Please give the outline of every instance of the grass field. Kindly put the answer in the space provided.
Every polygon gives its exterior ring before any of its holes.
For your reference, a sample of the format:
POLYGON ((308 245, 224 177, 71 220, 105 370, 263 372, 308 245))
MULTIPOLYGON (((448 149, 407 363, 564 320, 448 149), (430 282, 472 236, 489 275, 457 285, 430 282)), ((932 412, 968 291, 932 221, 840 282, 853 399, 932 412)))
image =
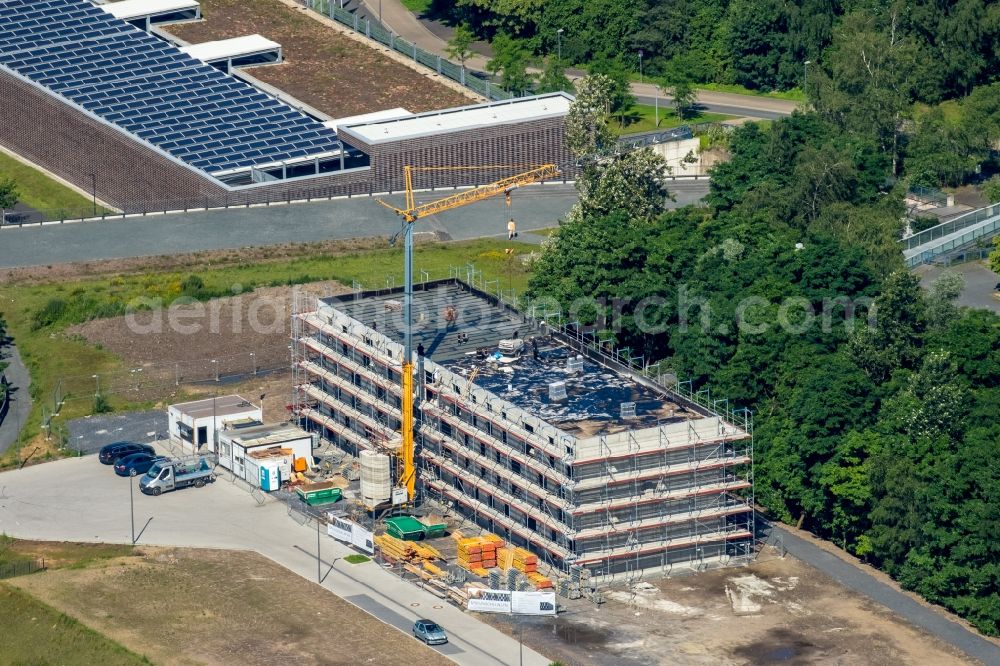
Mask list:
POLYGON ((806 101, 806 97, 804 93, 800 88, 796 88, 786 91, 766 91, 752 90, 736 84, 726 84, 711 83, 707 84, 697 84, 695 89, 717 92, 732 93, 737 94, 788 100, 793 101, 806 101))
POLYGON ((615 133, 623 135, 669 129, 683 125, 702 123, 721 122, 735 118, 734 116, 714 113, 702 113, 687 119, 680 119, 669 106, 661 105, 658 110, 659 126, 656 125, 657 110, 655 106, 645 105, 634 105, 631 117, 626 117, 624 128, 617 118, 613 118, 609 123, 615 133))
POLYGON ((41 602, 24 592, 6 584, 0 584, 0 616, 3 626, 0 632, 0 663, 32 665, 57 664, 61 666, 90 666, 97 664, 104 666, 128 666, 151 663, 146 659, 87 627, 76 620, 41 602))
POLYGON ((40 617, 36 609, 45 607, 19 592, 0 599, 0 645, 14 618, 13 635, 22 635, 46 654, 28 653, 19 660, 6 658, 0 647, 0 664, 133 664, 145 662, 110 642, 114 641, 143 654, 156 664, 278 664, 299 665, 346 664, 444 666, 451 663, 447 658, 306 579, 255 553, 209 549, 172 549, 144 547, 135 555, 80 569, 67 569, 13 579, 10 584, 55 609, 40 617), (107 640, 67 618, 61 621, 71 627, 82 648, 91 645, 115 646, 119 653, 107 649, 108 659, 91 650, 83 660, 62 651, 50 653, 49 627, 61 628, 58 610, 81 620, 107 640))
POLYGON ((132 546, 115 544, 27 541, 13 538, 0 533, 0 565, 42 559, 47 570, 54 570, 64 568, 84 568, 103 561, 132 554, 134 550, 132 546))
POLYGON ((402 4, 410 11, 419 15, 429 9, 432 3, 432 0, 401 0, 402 4))
MULTIPOLYGON (((0 178, 11 178, 16 182, 21 202, 37 210, 49 212, 65 211, 67 215, 57 215, 57 217, 90 216, 93 212, 93 201, 79 194, 73 190, 53 180, 38 170, 28 166, 4 153, 0 152, 0 178)), ((98 205, 97 209, 98 215, 107 210, 98 205)))
MULTIPOLYGON (((72 377, 90 395, 93 374, 106 375, 123 369, 120 358, 65 332, 68 327, 81 322, 124 314, 138 302, 168 305, 183 295, 200 301, 233 293, 236 284, 244 294, 258 287, 302 284, 331 279, 348 286, 357 280, 364 288, 385 287, 388 282, 402 285, 402 252, 401 248, 311 255, 274 261, 243 263, 237 259, 230 265, 199 266, 195 261, 190 269, 127 274, 110 274, 98 277, 4 285, 3 313, 32 377, 32 393, 37 398, 26 426, 25 439, 39 434, 43 405, 51 408, 50 397, 57 382, 72 377), (199 282, 189 280, 193 274, 199 282)), ((520 255, 538 249, 530 245, 489 239, 448 244, 436 243, 416 247, 413 273, 418 281, 425 270, 430 279, 449 277, 449 268, 474 264, 487 279, 500 279, 506 288, 508 281, 519 294, 525 289, 530 271, 522 262, 508 259, 504 248, 514 247, 520 255)), ((90 413, 90 400, 68 400, 59 417, 66 420, 90 413)), ((121 409, 150 407, 150 402, 115 405, 121 409)), ((72 381, 63 383, 67 398, 72 398, 72 381)), ((13 452, 6 457, 9 465, 13 452)))

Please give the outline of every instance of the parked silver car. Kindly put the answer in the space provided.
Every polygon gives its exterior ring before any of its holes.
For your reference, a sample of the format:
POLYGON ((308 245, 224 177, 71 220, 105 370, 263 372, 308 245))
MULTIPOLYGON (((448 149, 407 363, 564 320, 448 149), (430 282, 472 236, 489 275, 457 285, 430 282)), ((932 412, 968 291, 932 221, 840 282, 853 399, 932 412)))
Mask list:
POLYGON ((448 638, 444 630, 433 621, 426 619, 421 619, 415 622, 412 630, 414 636, 429 645, 443 644, 448 642, 448 638))

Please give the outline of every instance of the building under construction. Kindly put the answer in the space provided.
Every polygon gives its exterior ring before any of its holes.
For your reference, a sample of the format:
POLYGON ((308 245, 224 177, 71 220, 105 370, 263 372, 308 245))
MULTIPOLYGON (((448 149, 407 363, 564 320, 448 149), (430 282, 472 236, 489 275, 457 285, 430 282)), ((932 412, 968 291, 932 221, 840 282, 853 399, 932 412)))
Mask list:
MULTIPOLYGON (((710 400, 666 387, 633 368, 633 362, 576 329, 556 323, 557 317, 519 312, 497 298, 456 279, 417 284, 413 302, 413 343, 416 348, 416 452, 420 498, 438 500, 512 543, 529 548, 562 571, 578 564, 600 577, 620 577, 684 567, 743 562, 753 555, 754 514, 752 507, 752 424, 748 415, 713 409, 710 400)), ((293 355, 297 394, 294 407, 304 426, 338 447, 356 455, 365 449, 397 454, 401 441, 402 294, 397 288, 313 301, 293 314, 293 355)))

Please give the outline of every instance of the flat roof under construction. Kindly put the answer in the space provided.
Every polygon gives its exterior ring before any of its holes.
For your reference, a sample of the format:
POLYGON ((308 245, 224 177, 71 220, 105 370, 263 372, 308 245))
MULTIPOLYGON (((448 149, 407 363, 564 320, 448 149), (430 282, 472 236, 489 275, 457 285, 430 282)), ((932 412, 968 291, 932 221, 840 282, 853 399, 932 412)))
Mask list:
MULTIPOLYGON (((669 421, 679 421, 695 416, 672 402, 667 395, 636 381, 632 376, 603 366, 587 358, 574 360, 575 369, 570 367, 570 359, 579 356, 556 337, 535 331, 515 313, 455 283, 446 283, 415 291, 413 307, 413 345, 423 345, 426 357, 454 373, 467 377, 474 371, 476 385, 571 434, 585 437, 593 435, 647 427, 669 421), (516 338, 524 341, 520 354, 500 352, 499 342, 516 338), (550 385, 565 382, 565 397, 553 398, 550 394, 550 385), (622 403, 635 403, 635 416, 622 418, 622 403)), ((402 293, 394 291, 355 299, 349 296, 327 299, 326 303, 398 343, 403 342, 402 293)))

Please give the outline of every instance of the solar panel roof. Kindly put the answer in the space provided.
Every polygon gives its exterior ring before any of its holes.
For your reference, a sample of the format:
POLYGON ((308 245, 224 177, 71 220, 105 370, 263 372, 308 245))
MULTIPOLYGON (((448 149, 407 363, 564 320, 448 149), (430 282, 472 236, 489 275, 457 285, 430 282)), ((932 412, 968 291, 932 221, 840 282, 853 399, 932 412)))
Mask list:
POLYGON ((87 0, 0 0, 0 64, 197 168, 209 173, 242 168, 340 150, 335 131, 242 81, 232 77, 94 6, 87 0))

